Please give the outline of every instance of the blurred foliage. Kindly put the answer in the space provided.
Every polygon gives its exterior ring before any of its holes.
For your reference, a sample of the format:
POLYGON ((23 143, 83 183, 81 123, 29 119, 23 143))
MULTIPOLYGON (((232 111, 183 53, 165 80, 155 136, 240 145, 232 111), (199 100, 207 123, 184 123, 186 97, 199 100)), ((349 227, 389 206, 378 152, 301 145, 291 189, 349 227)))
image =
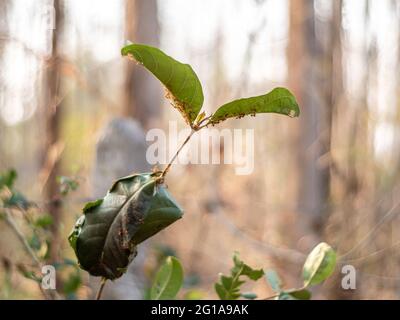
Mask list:
MULTIPOLYGON (((23 242, 22 244, 28 246, 27 252, 34 261, 28 263, 16 261, 12 258, 8 257, 2 257, 3 261, 3 265, 6 272, 3 281, 4 288, 3 293, 3 297, 9 297, 12 293, 13 289, 12 282, 12 275, 15 271, 24 278, 34 281, 40 286, 42 281, 43 275, 39 267, 50 263, 49 258, 52 241, 51 228, 53 224, 53 217, 49 214, 43 212, 37 204, 29 200, 14 187, 18 175, 14 169, 12 169, 0 174, 0 217, 9 224, 11 222, 14 228, 9 228, 17 233, 17 237, 23 242), (39 262, 39 266, 34 264, 39 262)), ((81 272, 76 262, 65 258, 61 261, 51 262, 56 269, 63 272, 57 273, 57 281, 61 285, 61 289, 57 289, 57 294, 68 299, 76 299, 78 291, 82 285, 81 272)), ((60 192, 61 201, 68 194, 69 190, 75 190, 79 187, 72 178, 65 177, 58 180, 60 184, 60 190, 65 190, 63 186, 68 185, 68 192, 60 192)))
MULTIPOLYGON (((273 296, 264 299, 287 300, 307 300, 311 299, 311 293, 309 288, 326 280, 332 273, 335 268, 336 264, 335 252, 327 243, 319 243, 311 252, 307 257, 303 267, 303 278, 304 284, 301 288, 282 289, 282 282, 278 274, 273 270, 254 269, 242 261, 236 251, 233 257, 233 266, 229 275, 220 274, 218 282, 214 286, 216 293, 221 300, 235 300, 241 298, 252 300, 258 298, 256 294, 251 292, 241 292, 241 286, 246 283, 245 279, 256 281, 264 277, 275 293, 273 296)), ((183 269, 178 259, 174 257, 168 257, 162 265, 156 275, 152 288, 151 287, 149 298, 154 300, 173 299, 177 296, 179 291, 183 284, 183 269)), ((194 289, 187 291, 182 298, 189 300, 196 299, 202 299, 204 294, 201 290, 194 289)))

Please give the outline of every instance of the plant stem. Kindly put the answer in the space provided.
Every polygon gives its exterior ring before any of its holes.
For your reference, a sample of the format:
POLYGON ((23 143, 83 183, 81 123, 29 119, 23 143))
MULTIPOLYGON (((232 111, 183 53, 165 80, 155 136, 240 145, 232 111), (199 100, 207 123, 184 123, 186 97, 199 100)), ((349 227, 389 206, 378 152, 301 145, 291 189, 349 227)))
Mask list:
POLYGON ((281 293, 285 293, 289 294, 293 292, 299 291, 306 290, 308 286, 308 284, 305 285, 300 288, 291 289, 289 290, 285 290, 273 295, 263 299, 264 300, 269 300, 279 297, 281 293))
MULTIPOLYGON (((5 209, 5 220, 20 241, 22 243, 25 250, 32 259, 35 265, 41 270, 42 266, 42 265, 38 258, 30 246, 26 238, 17 225, 12 215, 8 209, 5 209)), ((38 283, 40 291, 46 299, 53 299, 57 297, 56 293, 52 294, 47 294, 42 287, 40 283, 38 283)))
POLYGON ((30 256, 38 268, 41 268, 41 264, 35 253, 33 251, 24 235, 19 229, 15 221, 9 211, 10 210, 5 210, 5 219, 8 224, 14 232, 23 245, 25 250, 30 256))
POLYGON ((100 286, 96 295, 96 300, 100 300, 105 284, 107 280, 106 278, 102 277, 101 281, 100 286))
POLYGON ((210 125, 210 120, 211 116, 210 116, 203 119, 198 123, 192 126, 191 132, 177 151, 166 167, 162 172, 159 178, 161 182, 165 176, 168 172, 173 163, 183 148, 188 142, 194 133, 210 125), (208 122, 205 124, 203 123, 208 122))
POLYGON ((168 172, 171 166, 175 160, 176 159, 183 148, 188 142, 192 136, 197 130, 192 129, 190 133, 187 137, 183 143, 179 148, 166 167, 161 174, 160 178, 164 178, 165 176, 168 172))

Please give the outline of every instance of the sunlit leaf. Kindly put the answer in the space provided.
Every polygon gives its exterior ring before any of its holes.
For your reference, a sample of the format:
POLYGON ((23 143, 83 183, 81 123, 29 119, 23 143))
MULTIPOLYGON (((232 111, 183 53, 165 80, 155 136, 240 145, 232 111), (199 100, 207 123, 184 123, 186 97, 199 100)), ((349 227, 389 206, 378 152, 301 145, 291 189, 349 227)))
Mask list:
POLYGON ((131 44, 124 47, 121 51, 122 55, 132 58, 142 65, 161 81, 167 90, 167 96, 171 101, 174 107, 179 110, 188 124, 192 125, 196 119, 203 104, 204 98, 201 84, 196 74, 193 70, 190 65, 182 63, 167 55, 157 48, 141 44, 131 44))
POLYGON ((324 243, 320 243, 314 248, 308 256, 305 263, 303 267, 303 278, 305 286, 311 285, 315 285, 320 283, 329 277, 333 272, 336 265, 336 253, 328 244, 324 243))
POLYGON ((150 298, 153 300, 161 300, 174 299, 182 286, 183 282, 183 269, 178 259, 174 257, 168 257, 163 265, 162 265, 155 278, 155 280, 150 292, 150 298))
POLYGON ((255 115, 259 113, 274 113, 286 115, 292 117, 297 117, 300 113, 299 107, 293 94, 288 90, 284 88, 276 88, 265 95, 235 100, 220 107, 212 116, 210 121, 213 125, 229 118, 240 118, 249 115, 255 115))

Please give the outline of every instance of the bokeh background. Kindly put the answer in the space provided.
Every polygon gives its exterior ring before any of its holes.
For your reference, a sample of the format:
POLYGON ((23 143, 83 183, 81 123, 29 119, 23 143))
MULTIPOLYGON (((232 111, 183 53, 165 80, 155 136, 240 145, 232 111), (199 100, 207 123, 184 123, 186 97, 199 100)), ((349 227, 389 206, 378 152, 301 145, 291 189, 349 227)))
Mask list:
MULTIPOLYGON (((287 287, 299 285, 301 269, 306 253, 320 241, 328 241, 337 251, 340 259, 334 276, 315 291, 315 296, 322 299, 398 299, 400 294, 399 218, 400 182, 400 0, 342 0, 117 0, 113 1, 43 0, 0 0, 0 172, 14 167, 18 173, 17 188, 38 205, 41 211, 52 216, 56 227, 51 229, 52 259, 75 259, 66 238, 85 202, 102 195, 114 179, 131 172, 151 169, 143 157, 146 150, 145 133, 152 128, 168 129, 168 121, 176 121, 181 129, 185 124, 163 96, 161 85, 138 66, 120 56, 120 48, 129 41, 154 45, 179 60, 191 64, 203 84, 205 96, 204 110, 210 113, 223 103, 241 97, 263 94, 277 86, 286 86, 296 95, 301 109, 301 118, 292 119, 277 115, 263 115, 225 122, 220 128, 250 128, 255 130, 254 173, 244 176, 236 175, 233 165, 175 165, 166 180, 170 191, 185 210, 185 218, 145 243, 129 273, 107 288, 108 298, 146 298, 146 290, 163 256, 175 253, 183 263, 187 280, 181 298, 217 298, 213 286, 220 272, 229 272, 233 252, 237 250, 249 265, 278 269, 287 287), (357 269, 357 289, 348 291, 341 289, 341 266, 352 264, 357 269), (61 176, 77 181, 79 187, 58 202, 61 176)), ((18 272, 16 265, 30 263, 18 240, 5 224, 0 221, 0 299, 42 298, 37 286, 18 272)), ((65 297, 89 299, 99 280, 89 278, 85 272, 69 275, 65 270, 63 282, 76 287, 65 297)), ((260 282, 245 287, 263 297, 272 295, 268 284, 260 282)), ((223 152, 220 144, 212 151, 223 152)))

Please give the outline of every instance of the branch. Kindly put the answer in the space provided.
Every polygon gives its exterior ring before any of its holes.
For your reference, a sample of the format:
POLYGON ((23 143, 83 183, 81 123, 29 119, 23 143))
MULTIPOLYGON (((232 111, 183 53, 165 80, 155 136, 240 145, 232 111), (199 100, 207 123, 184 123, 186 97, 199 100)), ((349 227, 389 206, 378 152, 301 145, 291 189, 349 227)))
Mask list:
POLYGON ((103 277, 101 280, 100 286, 96 295, 96 299, 95 297, 96 300, 100 300, 104 287, 106 283, 107 279, 103 277))
POLYGON ((41 269, 42 266, 38 258, 30 246, 24 235, 19 229, 9 210, 5 209, 5 219, 7 223, 11 228, 14 232, 20 241, 22 243, 25 250, 32 259, 37 267, 41 269))
POLYGON ((176 159, 183 148, 188 142, 192 136, 197 130, 192 129, 191 132, 180 147, 179 148, 166 167, 161 174, 160 178, 164 178, 165 176, 168 172, 171 166, 175 160, 176 159))
MULTIPOLYGON (((17 237, 23 245, 23 247, 28 255, 30 256, 37 268, 42 269, 42 264, 30 246, 25 236, 21 231, 17 225, 9 209, 4 209, 5 215, 5 220, 17 237)), ((54 300, 55 298, 59 299, 59 297, 57 293, 56 292, 48 293, 43 289, 40 283, 38 283, 39 288, 45 299, 49 299, 54 300)))

